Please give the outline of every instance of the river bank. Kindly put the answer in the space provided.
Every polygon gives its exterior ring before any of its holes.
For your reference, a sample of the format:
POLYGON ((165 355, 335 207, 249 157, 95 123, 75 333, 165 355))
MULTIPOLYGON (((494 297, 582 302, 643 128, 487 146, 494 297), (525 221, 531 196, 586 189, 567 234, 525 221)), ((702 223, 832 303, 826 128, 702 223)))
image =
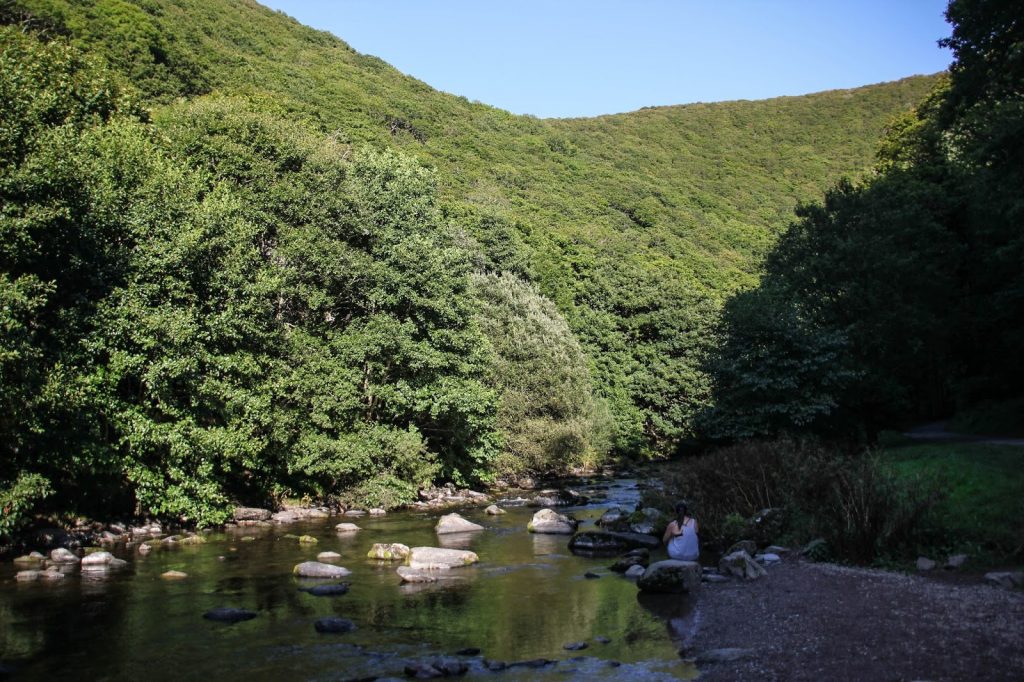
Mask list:
POLYGON ((1007 591, 981 584, 958 584, 930 577, 799 561, 787 561, 771 568, 768 578, 750 583, 731 583, 705 586, 700 603, 701 625, 690 643, 690 654, 717 647, 739 648, 745 652, 740 660, 724 661, 702 666, 701 680, 722 681, 741 679, 776 680, 1024 680, 1024 593, 1007 591))

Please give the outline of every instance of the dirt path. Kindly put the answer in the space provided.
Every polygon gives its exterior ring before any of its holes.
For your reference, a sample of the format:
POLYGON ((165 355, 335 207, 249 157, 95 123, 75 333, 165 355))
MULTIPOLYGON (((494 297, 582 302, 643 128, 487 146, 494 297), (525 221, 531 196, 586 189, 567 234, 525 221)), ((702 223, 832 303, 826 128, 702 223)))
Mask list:
POLYGON ((735 647, 752 650, 742 661, 701 665, 701 680, 996 680, 1024 680, 1024 593, 1006 591, 980 584, 960 585, 914 576, 789 560, 770 568, 768 576, 757 581, 705 585, 697 601, 695 633, 687 644, 693 654, 713 649, 735 647))
POLYGON ((994 436, 986 436, 956 433, 948 431, 946 422, 940 421, 916 427, 902 434, 912 439, 931 442, 968 442, 985 444, 1002 445, 1024 446, 1024 438, 1018 438, 994 436))

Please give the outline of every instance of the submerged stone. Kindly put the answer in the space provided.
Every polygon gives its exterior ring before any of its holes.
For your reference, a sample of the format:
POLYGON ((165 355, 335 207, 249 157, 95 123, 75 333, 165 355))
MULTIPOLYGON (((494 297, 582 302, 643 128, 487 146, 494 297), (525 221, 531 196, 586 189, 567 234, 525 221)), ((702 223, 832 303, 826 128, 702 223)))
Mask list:
POLYGON ((208 611, 202 615, 204 619, 220 622, 235 623, 250 620, 257 617, 257 613, 249 610, 229 607, 218 607, 208 611))
POLYGON ((338 617, 326 617, 317 620, 314 625, 317 632, 321 633, 338 634, 342 634, 350 632, 356 629, 356 625, 350 620, 338 617))

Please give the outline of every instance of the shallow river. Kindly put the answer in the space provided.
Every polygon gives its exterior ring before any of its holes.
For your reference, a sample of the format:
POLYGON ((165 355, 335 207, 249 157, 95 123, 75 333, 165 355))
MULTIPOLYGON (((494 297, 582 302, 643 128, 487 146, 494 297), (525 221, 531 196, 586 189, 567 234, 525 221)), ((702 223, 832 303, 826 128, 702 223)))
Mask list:
MULTIPOLYGON (((12 679, 42 679, 59 675, 76 680, 334 680, 402 676, 406 663, 468 648, 480 648, 480 655, 459 657, 471 666, 467 678, 505 680, 665 680, 694 678, 698 672, 676 653, 700 624, 700 598, 639 595, 635 583, 607 570, 610 559, 576 557, 567 550, 567 536, 531 535, 525 528, 535 509, 508 506, 506 515, 487 517, 480 508, 460 510, 461 515, 487 528, 468 537, 436 536, 433 527, 441 513, 397 512, 386 516, 351 519, 365 530, 342 536, 333 531, 340 518, 267 529, 244 528, 208 535, 208 544, 155 550, 147 556, 114 550, 131 563, 128 569, 100 578, 69 577, 59 584, 15 583, 12 563, 0 566, 0 670, 13 670, 12 679), (439 584, 401 585, 394 565, 364 558, 373 542, 398 542, 411 546, 448 546, 475 551, 481 563, 456 571, 466 579, 439 584), (313 560, 322 550, 341 553, 339 564, 352 570, 349 593, 335 597, 316 597, 298 590, 302 582, 290 572, 297 562, 313 560), (256 619, 231 625, 203 620, 203 612, 222 605, 258 611, 256 619), (343 635, 317 634, 313 621, 332 614, 353 620, 358 629, 343 635), (541 668, 511 667, 497 673, 486 670, 485 661, 519 662, 540 658, 557 661, 541 668), (169 570, 185 571, 190 577, 176 581, 161 580, 160 574, 169 570), (301 545, 284 534, 317 536, 318 545, 301 545), (565 651, 565 643, 587 641, 585 651, 565 651), (583 578, 588 570, 601 575, 599 579, 583 578)), ((619 480, 581 491, 597 498, 589 506, 563 509, 584 521, 580 530, 594 530, 593 521, 610 505, 632 509, 639 497, 635 480, 619 480)))

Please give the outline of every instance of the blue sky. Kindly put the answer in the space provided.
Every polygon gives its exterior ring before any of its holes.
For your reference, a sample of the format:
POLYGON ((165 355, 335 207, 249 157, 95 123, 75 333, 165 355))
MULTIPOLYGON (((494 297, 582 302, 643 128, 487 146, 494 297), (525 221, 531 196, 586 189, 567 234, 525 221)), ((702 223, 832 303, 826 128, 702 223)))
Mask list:
POLYGON ((376 56, 436 88, 518 113, 549 117, 589 116, 633 110, 646 106, 774 97, 858 86, 944 70, 952 58, 935 43, 950 32, 943 16, 946 0, 429 0, 260 0, 310 26, 332 32, 358 51, 376 56))

